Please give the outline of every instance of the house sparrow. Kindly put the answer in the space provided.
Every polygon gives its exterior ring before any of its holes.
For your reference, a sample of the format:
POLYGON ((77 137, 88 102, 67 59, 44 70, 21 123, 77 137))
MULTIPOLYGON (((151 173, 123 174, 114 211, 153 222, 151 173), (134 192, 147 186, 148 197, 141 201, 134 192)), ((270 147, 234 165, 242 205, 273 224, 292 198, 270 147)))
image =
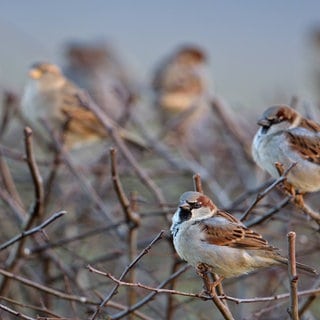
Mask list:
POLYGON ((66 66, 62 69, 65 76, 79 86, 87 91, 94 101, 115 121, 122 124, 129 119, 133 104, 137 96, 137 90, 134 86, 127 68, 124 67, 113 47, 102 41, 93 41, 87 42, 80 41, 68 43, 65 52, 66 66))
POLYGON ((163 125, 164 129, 160 136, 165 138, 167 143, 177 146, 181 146, 195 154, 198 153, 205 139, 208 147, 208 136, 212 136, 212 126, 214 119, 212 112, 209 89, 207 56, 203 50, 193 45, 187 45, 179 48, 160 63, 154 74, 152 82, 152 87, 154 91, 156 110, 163 125))
MULTIPOLYGON (((107 136, 107 132, 100 122, 92 112, 88 110, 79 96, 82 92, 82 90, 66 78, 62 73, 59 67, 50 63, 36 63, 31 68, 29 72, 29 80, 25 88, 21 103, 23 114, 30 123, 32 127, 42 131, 42 127, 39 121, 42 118, 49 119, 52 126, 60 132, 64 134, 64 143, 70 148, 80 147, 85 144, 100 140, 107 136)), ((139 139, 126 130, 119 128, 119 132, 121 136, 131 142, 139 144, 139 139)))
POLYGON ((252 151, 253 157, 257 164, 275 178, 279 178, 279 173, 274 163, 281 163, 284 169, 288 169, 292 164, 297 163, 289 172, 287 176, 287 182, 299 193, 320 191, 320 125, 312 120, 303 118, 298 112, 286 105, 277 105, 269 108, 264 112, 257 124, 261 126, 255 135, 252 146, 252 151))
MULTIPOLYGON (((277 249, 269 245, 267 241, 259 234, 247 228, 237 219, 225 211, 219 210, 211 200, 203 194, 198 192, 189 191, 184 193, 180 198, 178 208, 173 216, 171 230, 174 246, 180 257, 196 268, 200 265, 205 265, 210 271, 215 273, 224 278, 236 277, 253 271, 260 268, 276 265, 287 264, 288 260, 284 257, 280 255, 277 249)), ((297 267, 312 273, 316 273, 316 271, 308 266, 297 263, 297 267)))

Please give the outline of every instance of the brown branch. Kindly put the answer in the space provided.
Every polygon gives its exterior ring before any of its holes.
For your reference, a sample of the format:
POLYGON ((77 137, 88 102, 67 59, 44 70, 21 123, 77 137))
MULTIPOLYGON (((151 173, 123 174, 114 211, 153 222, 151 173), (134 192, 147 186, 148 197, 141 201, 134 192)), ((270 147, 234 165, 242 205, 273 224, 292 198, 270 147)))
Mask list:
POLYGON ((262 216, 258 218, 252 220, 245 223, 246 227, 251 227, 259 224, 270 218, 281 209, 286 206, 290 203, 292 197, 290 196, 288 196, 280 202, 274 207, 262 216))
MULTIPOLYGON (((137 246, 138 228, 141 223, 141 219, 138 213, 132 210, 132 206, 124 191, 120 180, 118 174, 116 159, 116 151, 113 147, 111 150, 110 148, 111 168, 112 182, 118 198, 123 210, 128 228, 127 247, 128 245, 128 261, 132 261, 137 254, 137 246)), ((133 305, 136 300, 136 295, 135 291, 128 289, 128 299, 129 305, 133 305)), ((136 281, 136 270, 132 269, 129 275, 129 279, 132 283, 136 281)))
POLYGON ((201 183, 201 178, 199 174, 195 174, 193 177, 194 185, 194 189, 198 192, 203 193, 202 182, 201 183))
POLYGON ((16 94, 12 92, 6 90, 3 94, 2 112, 0 124, 0 136, 1 138, 4 134, 7 128, 14 111, 15 111, 16 107, 18 103, 18 98, 16 94))
MULTIPOLYGON (((49 133, 52 139, 54 146, 64 163, 69 169, 70 171, 76 178, 79 182, 81 187, 101 211, 109 222, 113 223, 113 218, 102 200, 95 190, 91 185, 86 178, 79 169, 76 168, 67 150, 62 145, 58 136, 54 131, 47 120, 41 119, 43 124, 49 133)), ((119 238, 121 237, 115 232, 119 238)))
POLYGON ((63 211, 61 211, 54 214, 46 220, 39 225, 29 230, 23 232, 4 243, 5 244, 0 245, 0 251, 4 250, 5 249, 13 244, 18 241, 19 241, 24 238, 33 234, 41 231, 47 226, 57 219, 64 215, 67 212, 63 211))
POLYGON ((29 320, 38 320, 35 318, 33 318, 26 315, 20 312, 14 310, 2 304, 0 304, 0 309, 6 312, 22 319, 29 320))
MULTIPOLYGON (((164 230, 162 230, 150 243, 147 247, 143 249, 139 255, 125 268, 121 275, 119 279, 122 280, 126 275, 134 266, 137 263, 141 260, 143 256, 147 254, 155 243, 161 239, 164 233, 164 230)), ((116 285, 100 304, 97 308, 93 315, 92 315, 90 319, 94 320, 101 310, 108 302, 113 296, 116 292, 119 286, 120 285, 116 285)), ((89 265, 89 270, 92 271, 96 269, 92 269, 89 265)))
POLYGON ((299 198, 298 203, 296 198, 291 199, 292 203, 304 213, 314 220, 319 226, 320 224, 320 213, 315 211, 310 207, 303 202, 304 203, 301 203, 299 198))
POLYGON ((242 147, 243 152, 244 156, 248 163, 253 164, 253 161, 251 153, 251 140, 249 136, 245 132, 245 131, 241 125, 239 125, 239 121, 236 121, 232 111, 228 104, 223 101, 218 97, 214 97, 211 101, 211 105, 213 110, 224 124, 225 124, 225 128, 229 131, 234 140, 238 142, 242 147))
MULTIPOLYGON (((195 188, 196 191, 202 193, 203 191, 201 180, 201 178, 199 174, 195 174, 193 177, 195 188)), ((219 282, 216 287, 216 291, 215 294, 222 295, 224 294, 224 290, 221 282, 219 282)), ((218 279, 218 276, 216 274, 212 273, 211 274, 213 279, 216 280, 218 279)), ((228 308, 225 301, 221 301, 226 305, 227 310, 228 308)), ((231 314, 230 310, 228 310, 230 314, 231 314)))
MULTIPOLYGON (((109 317, 113 320, 120 319, 133 312, 142 307, 151 301, 157 293, 157 292, 154 291, 142 299, 133 306, 130 307, 123 311, 117 314, 109 317)), ((161 289, 184 272, 191 266, 187 265, 184 265, 184 266, 174 273, 175 274, 170 275, 170 277, 159 284, 156 289, 161 289)))
POLYGON ((261 200, 276 187, 276 186, 285 181, 287 176, 290 171, 296 164, 295 162, 288 167, 288 169, 281 173, 280 177, 273 182, 263 191, 258 193, 254 201, 253 202, 243 214, 240 219, 240 221, 245 221, 249 214, 256 205, 261 200))
POLYGON ((0 189, 0 197, 3 202, 7 204, 7 206, 11 209, 18 224, 19 225, 23 224, 24 220, 24 218, 27 214, 23 208, 17 203, 15 199, 13 199, 11 195, 5 190, 1 188, 0 189))
POLYGON ((165 211, 167 211, 165 198, 160 188, 156 184, 149 176, 146 171, 142 169, 137 161, 132 154, 119 134, 119 130, 115 124, 111 121, 101 109, 100 107, 96 105, 88 95, 83 93, 78 95, 79 98, 82 104, 94 113, 111 137, 118 147, 121 152, 128 161, 142 182, 152 191, 156 198, 161 208, 165 211))
POLYGON ((22 201, 18 192, 12 176, 10 170, 4 157, 3 158, 1 147, 0 150, 0 171, 2 179, 3 182, 6 189, 11 196, 17 204, 18 205, 24 210, 24 206, 22 201))
MULTIPOLYGON (((301 317, 303 314, 313 302, 316 299, 317 295, 315 294, 311 294, 306 300, 301 303, 300 302, 299 309, 299 316, 301 317)), ((318 277, 318 279, 313 283, 312 288, 313 289, 317 290, 317 289, 320 285, 320 277, 318 277)), ((299 293, 298 294, 299 296, 299 293)))
POLYGON ((1 296, 0 295, 0 300, 3 300, 10 303, 20 307, 29 309, 34 310, 38 312, 45 313, 53 317, 58 319, 63 317, 61 316, 60 316, 45 307, 40 307, 33 305, 23 303, 16 301, 16 300, 1 296))
POLYGON ((39 169, 37 165, 33 148, 32 133, 31 128, 27 127, 24 130, 25 140, 26 158, 32 178, 35 190, 35 204, 26 227, 26 228, 30 228, 34 220, 42 217, 44 213, 44 198, 43 181, 39 169))
POLYGON ((288 269, 290 284, 290 306, 288 310, 288 314, 289 313, 292 320, 299 320, 298 305, 298 297, 297 293, 298 291, 297 287, 298 283, 298 278, 296 270, 295 244, 295 240, 296 236, 295 232, 290 231, 287 236, 288 238, 288 269))
POLYGON ((139 226, 141 222, 141 220, 138 214, 132 210, 131 209, 130 201, 129 200, 126 196, 119 178, 118 173, 116 161, 116 150, 113 148, 110 149, 111 165, 111 169, 112 181, 119 201, 125 214, 125 217, 127 222, 130 227, 131 228, 135 228, 139 226))
POLYGON ((36 289, 42 292, 50 294, 62 299, 70 301, 74 301, 82 304, 97 305, 98 303, 89 299, 86 297, 82 296, 70 295, 58 290, 53 289, 25 278, 14 274, 5 270, 1 269, 0 270, 0 274, 7 278, 15 280, 25 285, 36 289))
POLYGON ((216 287, 212 287, 212 283, 210 277, 210 273, 206 265, 201 263, 197 266, 197 272, 201 277, 203 281, 206 291, 210 294, 211 298, 211 300, 220 312, 224 318, 224 319, 229 320, 234 320, 234 318, 231 312, 226 304, 220 298, 217 294, 216 287))
MULTIPOLYGON (((96 269, 93 269, 93 272, 104 276, 109 278, 120 286, 127 286, 141 288, 158 293, 178 295, 183 296, 202 299, 203 300, 211 300, 212 298, 210 295, 202 293, 193 293, 175 290, 167 289, 163 289, 160 287, 151 287, 141 283, 135 283, 125 282, 115 278, 112 274, 100 271, 96 269)), ((284 293, 276 295, 267 297, 243 298, 238 298, 226 295, 219 296, 219 298, 231 301, 237 304, 258 303, 262 303, 266 302, 282 300, 290 298, 290 293, 284 293)), ((298 296, 320 295, 320 288, 315 289, 299 291, 297 293, 298 296)), ((186 266, 190 267, 191 266, 185 265, 186 266)))
MULTIPOLYGON (((25 221, 24 221, 22 230, 23 232, 31 227, 35 220, 43 216, 43 209, 44 193, 42 179, 35 158, 33 147, 32 134, 32 130, 28 127, 24 128, 25 141, 26 159, 32 178, 35 190, 35 203, 34 207, 25 221)), ((6 261, 6 266, 8 271, 14 271, 18 265, 20 258, 23 253, 23 249, 25 242, 25 238, 21 238, 19 242, 16 247, 14 247, 11 253, 6 261)), ((9 278, 3 278, 0 287, 0 292, 3 296, 9 288, 9 278)))

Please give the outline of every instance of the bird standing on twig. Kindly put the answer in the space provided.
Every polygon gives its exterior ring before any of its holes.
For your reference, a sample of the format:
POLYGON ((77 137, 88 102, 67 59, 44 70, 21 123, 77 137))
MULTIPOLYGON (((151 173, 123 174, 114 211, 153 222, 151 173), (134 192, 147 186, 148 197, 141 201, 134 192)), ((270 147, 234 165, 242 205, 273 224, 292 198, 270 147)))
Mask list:
POLYGON ((209 134, 206 130, 208 124, 212 125, 210 99, 208 90, 207 63, 207 57, 203 50, 193 45, 181 47, 171 55, 164 59, 155 72, 152 85, 155 95, 156 106, 164 126, 164 131, 169 140, 173 144, 181 143, 192 146, 197 144, 198 140, 204 140, 203 137, 199 137, 200 132, 209 134))
MULTIPOLYGON (((179 204, 172 220, 171 232, 173 236, 174 247, 181 258, 193 266, 197 268, 201 265, 205 265, 209 271, 216 273, 222 278, 236 277, 256 270, 265 267, 288 264, 288 260, 279 253, 277 249, 269 245, 267 241, 258 233, 245 227, 240 221, 225 211, 218 209, 212 201, 202 193, 190 191, 184 193, 180 198, 179 204)), ((297 263, 297 267, 311 273, 316 273, 316 271, 310 267, 303 264, 297 263)))
MULTIPOLYGON (((53 64, 40 62, 33 65, 29 72, 29 80, 26 84, 21 104, 23 113, 27 119, 31 122, 33 128, 42 129, 40 125, 39 119, 44 118, 50 120, 50 124, 61 133, 63 133, 64 143, 70 148, 80 147, 85 144, 100 140, 107 136, 107 132, 98 119, 86 106, 83 102, 83 94, 82 90, 66 78, 62 73, 59 67, 53 64)), ((120 135, 125 139, 139 145, 140 143, 139 139, 126 130, 119 128, 120 135)), ((114 123, 115 128, 117 123, 114 123)))
POLYGON ((320 125, 312 120, 305 118, 292 108, 286 105, 277 105, 269 108, 264 112, 258 123, 260 127, 253 140, 252 149, 253 158, 260 167, 265 170, 273 177, 278 178, 279 174, 278 170, 275 164, 280 163, 284 170, 288 169, 292 164, 297 163, 290 171, 287 176, 287 181, 295 190, 299 195, 308 192, 320 191, 320 125))
POLYGON ((133 81, 130 77, 129 69, 124 66, 117 53, 111 45, 103 41, 78 41, 67 43, 65 54, 66 66, 62 69, 65 76, 79 86, 87 91, 91 97, 108 115, 111 119, 122 125, 130 118, 130 114, 137 96, 137 88, 133 85, 133 81))

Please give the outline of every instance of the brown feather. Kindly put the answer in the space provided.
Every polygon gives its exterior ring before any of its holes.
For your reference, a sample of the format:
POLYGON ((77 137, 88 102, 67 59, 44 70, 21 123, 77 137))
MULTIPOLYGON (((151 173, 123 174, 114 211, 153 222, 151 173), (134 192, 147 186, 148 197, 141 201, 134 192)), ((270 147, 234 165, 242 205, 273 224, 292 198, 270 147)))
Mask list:
POLYGON ((272 251, 276 249, 268 244, 268 242, 259 234, 247 228, 243 225, 234 217, 228 213, 219 209, 212 218, 213 220, 216 217, 222 217, 229 221, 229 224, 220 224, 218 223, 214 225, 210 223, 206 222, 198 222, 200 228, 204 235, 202 239, 210 244, 222 246, 227 246, 235 248, 248 249, 252 250, 259 249, 268 250, 272 251))
POLYGON ((299 154, 304 159, 314 163, 320 165, 320 137, 295 135, 289 131, 285 133, 287 139, 288 139, 291 149, 299 154))

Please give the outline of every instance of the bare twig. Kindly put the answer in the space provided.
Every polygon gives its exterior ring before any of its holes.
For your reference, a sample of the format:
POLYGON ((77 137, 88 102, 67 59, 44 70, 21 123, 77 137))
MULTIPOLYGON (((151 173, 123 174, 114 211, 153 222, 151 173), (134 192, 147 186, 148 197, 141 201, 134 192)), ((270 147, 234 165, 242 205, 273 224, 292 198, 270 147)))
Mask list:
POLYGON ((102 200, 94 189, 79 169, 76 169, 70 156, 70 155, 60 142, 59 138, 50 125, 49 122, 42 118, 42 122, 50 134, 52 138, 55 147, 60 155, 62 160, 66 164, 70 171, 79 181, 81 186, 86 193, 92 200, 97 206, 108 220, 108 221, 113 222, 113 218, 105 205, 102 200))
POLYGON ((8 192, 12 197, 17 204, 18 205, 23 209, 24 208, 23 203, 18 192, 9 168, 6 161, 3 157, 1 147, 0 149, 0 171, 3 182, 5 187, 8 192))
MULTIPOLYGON (((194 184, 195 186, 195 190, 198 192, 202 193, 203 191, 201 180, 201 178, 199 174, 195 174, 193 177, 194 184)), ((224 294, 224 290, 221 282, 217 284, 216 288, 216 292, 218 295, 222 295, 224 294)), ((216 274, 212 273, 211 274, 213 279, 218 279, 218 276, 216 274)))
POLYGON ((240 126, 238 121, 235 121, 230 108, 227 103, 225 103, 222 99, 218 97, 214 97, 211 101, 212 110, 213 109, 224 124, 227 129, 231 134, 235 141, 236 141, 241 145, 244 152, 244 155, 248 163, 253 163, 251 152, 251 140, 249 136, 245 132, 241 126, 240 126))
MULTIPOLYGON (((209 295, 204 293, 194 293, 175 290, 161 288, 165 285, 156 287, 152 287, 145 285, 141 283, 131 283, 122 281, 116 278, 111 274, 94 269, 91 267, 95 273, 102 275, 109 278, 120 286, 127 286, 141 288, 158 293, 178 295, 183 296, 202 299, 203 300, 210 300, 213 298, 209 295)), ((276 295, 272 296, 266 297, 244 298, 246 299, 238 298, 226 295, 219 296, 219 298, 231 301, 237 303, 235 304, 260 303, 269 302, 287 299, 290 298, 290 293, 285 293, 276 295)), ((305 296, 315 296, 320 295, 320 288, 315 289, 299 291, 297 293, 298 297, 305 296)), ((185 265, 184 268, 189 266, 185 265)))
MULTIPOLYGON (((118 314, 111 316, 110 315, 110 319, 114 320, 123 318, 124 317, 130 313, 142 307, 152 300, 157 293, 158 292, 151 292, 151 293, 142 299, 133 306, 130 307, 123 311, 118 313, 118 314)), ((157 287, 157 289, 161 289, 184 272, 190 267, 189 265, 185 265, 173 274, 167 279, 160 283, 157 287)))
MULTIPOLYGON (((300 303, 299 308, 299 316, 301 317, 304 313, 310 306, 313 303, 317 296, 316 292, 315 294, 310 294, 308 298, 304 301, 300 303)), ((320 277, 318 277, 318 278, 314 283, 312 286, 312 289, 318 290, 316 289, 319 288, 320 284, 320 277)), ((299 296, 299 293, 298 294, 299 296)))
POLYGON ((290 171, 296 164, 297 163, 294 163, 290 165, 287 170, 284 171, 279 178, 274 181, 274 182, 261 192, 258 193, 255 199, 251 205, 249 207, 243 214, 240 219, 240 221, 245 221, 249 214, 259 201, 262 199, 269 193, 278 185, 284 181, 285 181, 287 176, 290 171))
POLYGON ((295 240, 296 236, 295 232, 289 232, 288 235, 288 245, 289 243, 288 250, 288 269, 290 284, 290 306, 288 310, 288 314, 289 313, 292 320, 299 320, 298 305, 298 297, 297 293, 298 291, 297 286, 298 282, 298 278, 296 270, 295 246, 295 240))
POLYGON ((54 214, 39 225, 29 230, 25 231, 9 240, 0 246, 0 251, 5 249, 13 244, 18 241, 24 238, 33 234, 41 231, 47 226, 57 219, 59 218, 67 212, 64 211, 59 211, 61 212, 54 213, 54 214))
POLYGON ((84 304, 97 305, 97 302, 91 300, 83 296, 70 295, 58 290, 53 289, 25 278, 14 274, 5 270, 1 269, 0 270, 0 274, 6 277, 7 278, 13 279, 25 285, 36 289, 41 291, 55 296, 62 299, 75 301, 79 303, 84 304))
MULTIPOLYGON (((143 249, 141 253, 128 265, 122 273, 119 279, 122 280, 126 275, 134 266, 135 264, 139 262, 142 257, 147 254, 154 244, 161 239, 164 233, 163 229, 151 242, 145 249, 143 249)), ((113 296, 116 292, 117 288, 118 290, 119 285, 116 285, 100 304, 97 308, 93 315, 92 315, 90 319, 94 320, 101 310, 108 302, 113 296)), ((89 269, 91 271, 93 270, 90 266, 89 269)))
POLYGON ((111 150, 110 148, 111 166, 111 171, 113 184, 120 203, 125 214, 125 216, 127 223, 134 228, 140 225, 141 220, 138 214, 132 210, 131 209, 130 202, 126 195, 124 191, 118 175, 116 161, 116 150, 112 148, 111 150))
POLYGON ((24 130, 25 138, 25 142, 27 161, 32 178, 35 189, 35 204, 32 212, 30 216, 31 218, 26 226, 28 228, 31 226, 34 220, 42 217, 44 213, 43 211, 44 207, 44 198, 43 181, 39 170, 36 162, 33 147, 32 136, 32 132, 31 128, 27 127, 24 130))
POLYGON ((29 309, 34 310, 38 312, 44 313, 53 317, 57 318, 58 319, 63 317, 61 316, 60 316, 50 310, 46 307, 40 307, 33 305, 23 303, 16 301, 16 300, 1 296, 0 299, 1 300, 5 301, 20 307, 29 309))
POLYGON ((248 227, 251 227, 260 224, 266 220, 270 218, 281 209, 286 206, 290 203, 292 197, 290 196, 288 196, 280 202, 274 207, 262 216, 258 218, 250 220, 244 224, 248 227))
MULTIPOLYGON (((32 134, 32 130, 28 127, 24 128, 25 141, 26 157, 29 168, 32 178, 35 190, 35 203, 34 207, 25 221, 22 229, 25 231, 31 227, 35 220, 43 216, 44 193, 41 175, 37 166, 33 149, 32 134)), ((25 242, 25 238, 21 238, 17 246, 13 248, 6 262, 6 266, 8 271, 14 271, 18 265, 19 259, 22 255, 23 249, 25 242)), ((5 277, 1 282, 0 291, 3 295, 9 288, 9 278, 5 277)))
MULTIPOLYGON (((116 150, 112 148, 110 151, 111 165, 111 172, 113 184, 118 197, 120 203, 124 212, 128 229, 127 246, 128 244, 128 260, 132 261, 137 254, 137 236, 138 228, 141 222, 141 218, 136 211, 132 210, 132 206, 124 191, 118 175, 116 160, 116 150)), ((136 299, 136 295, 135 291, 129 288, 128 293, 128 299, 129 305, 133 305, 136 299)), ((132 269, 129 275, 131 283, 136 281, 136 270, 132 269)))
POLYGON ((4 91, 3 95, 2 112, 0 124, 0 136, 1 138, 4 134, 7 128, 14 111, 15 108, 18 102, 18 98, 17 95, 12 92, 8 91, 4 91))
POLYGON ((202 183, 201 182, 201 178, 199 174, 195 174, 193 177, 194 185, 194 189, 198 192, 203 193, 202 183))
POLYGON ((198 274, 201 274, 202 279, 207 292, 210 294, 212 302, 213 302, 224 318, 224 319, 229 320, 234 320, 234 318, 228 307, 220 298, 217 294, 215 286, 213 289, 212 285, 211 280, 209 275, 210 273, 206 265, 204 264, 200 264, 197 266, 197 270, 198 274))
POLYGON ((141 168, 139 164, 125 144, 119 133, 119 131, 117 127, 105 114, 92 100, 88 95, 83 94, 79 94, 79 98, 82 104, 94 113, 106 130, 117 145, 119 149, 135 171, 137 175, 141 180, 153 193, 158 201, 159 204, 164 211, 167 211, 165 199, 161 190, 149 176, 146 171, 141 168))
POLYGON ((29 320, 38 320, 35 318, 33 318, 26 315, 20 312, 14 310, 2 304, 0 304, 0 309, 6 311, 6 312, 22 319, 29 320))

